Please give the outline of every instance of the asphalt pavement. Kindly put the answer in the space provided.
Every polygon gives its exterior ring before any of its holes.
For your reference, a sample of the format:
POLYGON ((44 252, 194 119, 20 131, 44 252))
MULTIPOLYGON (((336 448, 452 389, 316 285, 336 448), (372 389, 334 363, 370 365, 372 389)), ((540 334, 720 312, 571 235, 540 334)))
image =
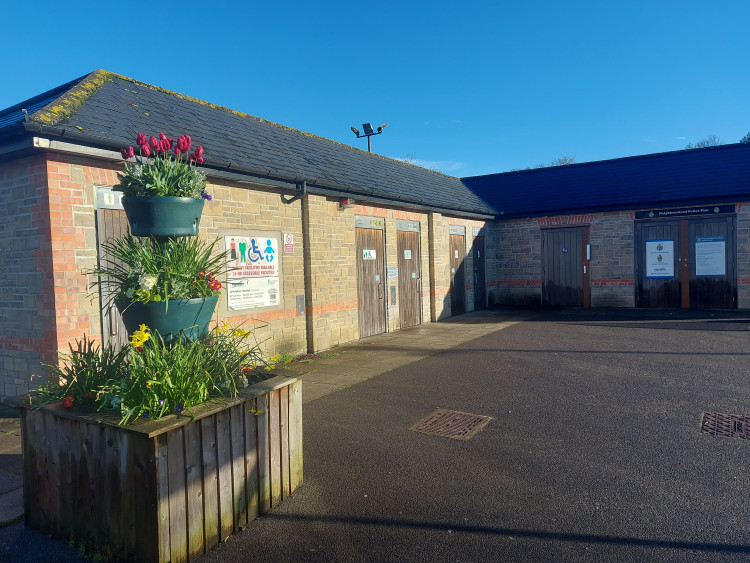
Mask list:
MULTIPOLYGON (((285 367, 303 378, 304 484, 292 497, 202 558, 201 562, 238 561, 750 561, 749 488, 750 440, 701 433, 704 412, 750 416, 748 354, 750 319, 747 312, 706 315, 663 312, 597 310, 534 314, 512 311, 481 312, 365 340, 285 367), (440 408, 491 418, 486 426, 467 440, 420 433, 411 428, 440 408)), ((0 528, 0 561, 81 561, 75 551, 16 523, 0 528)))

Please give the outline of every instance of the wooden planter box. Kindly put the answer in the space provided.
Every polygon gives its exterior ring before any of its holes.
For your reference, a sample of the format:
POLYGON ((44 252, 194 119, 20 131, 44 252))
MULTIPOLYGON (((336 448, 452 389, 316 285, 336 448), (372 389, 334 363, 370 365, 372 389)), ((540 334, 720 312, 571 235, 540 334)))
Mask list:
POLYGON ((66 409, 58 402, 37 410, 26 405, 21 411, 25 520, 27 526, 62 540, 85 544, 89 550, 106 554, 113 559, 158 562, 193 560, 290 495, 302 482, 303 466, 302 453, 301 380, 276 377, 242 390, 238 399, 217 400, 192 408, 195 417, 171 415, 156 421, 142 420, 127 426, 117 426, 119 417, 76 409, 66 409))

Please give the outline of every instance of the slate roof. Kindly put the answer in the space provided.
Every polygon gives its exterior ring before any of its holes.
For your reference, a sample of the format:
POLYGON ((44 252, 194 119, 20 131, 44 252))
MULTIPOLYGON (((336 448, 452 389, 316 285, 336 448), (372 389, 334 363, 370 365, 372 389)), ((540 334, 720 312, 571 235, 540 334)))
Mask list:
POLYGON ((503 214, 500 218, 529 217, 600 211, 638 209, 750 201, 750 144, 731 144, 712 147, 622 158, 611 160, 463 178, 464 184, 503 214))
POLYGON ((380 198, 402 203, 404 207, 425 206, 439 208, 447 212, 495 215, 495 210, 472 192, 457 178, 363 151, 359 149, 149 85, 102 70, 98 70, 49 92, 0 112, 0 140, 22 133, 43 136, 62 136, 65 141, 116 150, 134 144, 137 131, 152 135, 162 132, 174 138, 184 133, 191 134, 194 145, 201 144, 205 149, 206 166, 278 180, 307 181, 310 187, 341 191, 343 196, 380 198), (28 109, 29 121, 25 122, 21 108, 28 109))

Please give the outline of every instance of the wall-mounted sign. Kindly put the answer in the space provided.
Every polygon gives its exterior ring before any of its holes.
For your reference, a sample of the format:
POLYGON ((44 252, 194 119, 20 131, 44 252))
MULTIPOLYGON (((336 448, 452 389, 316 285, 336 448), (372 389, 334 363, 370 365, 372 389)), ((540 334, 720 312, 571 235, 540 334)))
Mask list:
POLYGON ((659 240, 646 240, 646 252, 645 256, 646 262, 646 278, 674 278, 674 241, 669 239, 661 239, 659 240))
POLYGON ((393 266, 389 266, 388 268, 387 266, 387 276, 389 279, 393 279, 398 277, 398 267, 393 266))
POLYGON ((376 260, 376 250, 372 249, 364 249, 363 252, 363 260, 376 260))
POLYGON ((649 219, 687 216, 700 215, 711 215, 731 213, 735 213, 735 204, 729 204, 727 205, 718 205, 698 207, 671 209, 663 209, 639 211, 635 212, 635 219, 649 219))
POLYGON ((420 224, 418 221, 400 220, 396 220, 396 230, 399 231, 416 232, 420 232, 420 224))
POLYGON ((450 225, 449 228, 449 234, 457 235, 461 235, 465 236, 466 231, 466 227, 464 226, 454 225, 450 225))
POLYGON ((359 228, 378 229, 384 229, 384 223, 383 219, 379 218, 372 217, 366 216, 355 216, 355 227, 359 228))
POLYGON ((277 306, 280 302, 280 276, 279 239, 270 233, 252 236, 238 235, 225 235, 225 246, 229 252, 227 279, 227 305, 229 309, 238 310, 251 308, 277 306))
POLYGON ((700 236, 695 238, 695 275, 698 277, 724 277, 726 274, 726 236, 700 236))
POLYGON ((294 253, 294 239, 292 233, 284 233, 284 253, 294 253))
POLYGON ((279 277, 271 277, 253 278, 249 277, 242 279, 229 279, 227 285, 227 295, 228 299, 227 306, 231 309, 238 310, 252 308, 275 306, 279 304, 279 277))
POLYGON ((410 249, 405 249, 404 252, 404 259, 409 260, 413 259, 412 258, 412 250, 410 249))

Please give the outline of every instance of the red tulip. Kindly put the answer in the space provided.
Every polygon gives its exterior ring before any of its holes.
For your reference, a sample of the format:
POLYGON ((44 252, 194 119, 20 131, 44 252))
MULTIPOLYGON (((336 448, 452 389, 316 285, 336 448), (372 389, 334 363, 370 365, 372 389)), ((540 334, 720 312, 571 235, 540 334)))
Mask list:
POLYGON ((141 148, 141 152, 144 156, 149 157, 151 152, 148 144, 144 142, 140 147, 141 148))
POLYGON ((159 142, 156 138, 155 136, 151 136, 149 142, 150 145, 152 150, 157 151, 158 151, 159 147, 159 142))
POLYGON ((146 134, 144 133, 138 133, 137 136, 137 144, 140 146, 146 143, 147 141, 146 134))
POLYGON ((129 158, 127 149, 125 148, 124 148, 120 150, 123 159, 127 160, 129 158))

